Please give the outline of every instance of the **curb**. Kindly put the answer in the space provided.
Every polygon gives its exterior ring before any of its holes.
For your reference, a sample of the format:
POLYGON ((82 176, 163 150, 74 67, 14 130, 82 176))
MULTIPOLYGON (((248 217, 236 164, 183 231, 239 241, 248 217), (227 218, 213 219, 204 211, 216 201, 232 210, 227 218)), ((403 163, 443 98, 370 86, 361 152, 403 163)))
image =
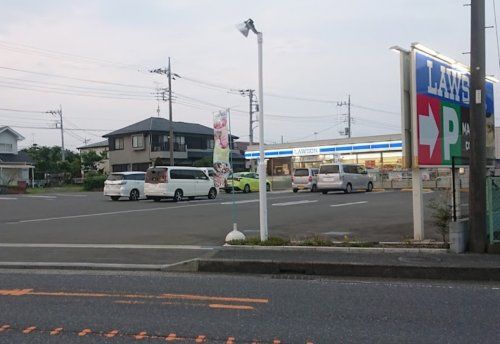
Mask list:
POLYGON ((161 271, 169 266, 167 265, 143 264, 123 264, 103 263, 105 264, 97 263, 85 263, 51 262, 0 262, 0 269, 38 269, 61 270, 95 270, 104 271, 102 270, 111 271, 161 271))
POLYGON ((500 267, 491 268, 461 267, 422 266, 410 265, 383 265, 369 264, 306 262, 281 262, 266 260, 257 261, 253 260, 219 259, 204 259, 197 262, 198 267, 197 272, 222 273, 275 274, 293 274, 322 276, 345 277, 364 277, 387 278, 416 279, 451 280, 500 281, 500 267))
POLYGON ((222 249, 225 250, 251 250, 274 251, 312 251, 319 252, 341 252, 364 253, 415 253, 448 254, 450 249, 434 248, 408 248, 386 247, 339 247, 317 246, 270 246, 248 245, 233 245, 225 244, 222 249))

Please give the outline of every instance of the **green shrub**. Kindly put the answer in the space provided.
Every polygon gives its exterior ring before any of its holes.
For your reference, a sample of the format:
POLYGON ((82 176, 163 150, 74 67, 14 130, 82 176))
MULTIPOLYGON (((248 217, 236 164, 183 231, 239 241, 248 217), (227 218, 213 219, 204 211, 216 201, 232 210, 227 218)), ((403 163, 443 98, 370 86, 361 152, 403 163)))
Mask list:
POLYGON ((233 240, 228 243, 231 245, 248 245, 269 246, 285 246, 290 244, 290 241, 288 240, 277 237, 269 237, 267 241, 262 241, 258 238, 256 237, 252 237, 244 240, 233 240))
POLYGON ((92 175, 94 176, 89 176, 84 179, 83 186, 84 190, 88 191, 97 190, 102 190, 104 187, 104 183, 106 179, 106 176, 102 175, 92 175))

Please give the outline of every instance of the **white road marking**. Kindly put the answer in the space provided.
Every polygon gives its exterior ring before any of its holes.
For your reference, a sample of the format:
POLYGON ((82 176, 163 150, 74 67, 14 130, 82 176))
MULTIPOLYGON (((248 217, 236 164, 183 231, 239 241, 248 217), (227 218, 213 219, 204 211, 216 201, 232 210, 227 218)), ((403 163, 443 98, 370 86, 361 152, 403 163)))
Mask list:
MULTIPOLYGON (((246 200, 238 201, 234 201, 234 204, 241 204, 250 203, 259 202, 259 199, 253 199, 251 200, 246 200)), ((233 202, 229 201, 231 202, 221 202, 220 204, 224 205, 233 204, 233 202)))
POLYGON ((196 250, 213 250, 214 247, 194 245, 148 245, 126 244, 49 244, 42 244, 36 243, 32 244, 22 243, 0 243, 0 247, 5 248, 81 248, 104 249, 173 249, 196 250))
POLYGON ((80 198, 88 197, 88 195, 71 194, 57 193, 53 195, 56 195, 54 196, 65 197, 82 197, 80 198))
POLYGON ((18 200, 18 198, 10 197, 0 197, 0 200, 18 200))
POLYGON ((53 199, 57 198, 56 196, 52 196, 38 195, 25 195, 22 197, 29 198, 38 198, 49 199, 53 199))
POLYGON ((163 207, 144 209, 140 209, 119 211, 111 212, 99 213, 76 215, 58 217, 44 218, 25 220, 15 221, 5 223, 7 224, 30 223, 33 222, 43 222, 60 220, 82 218, 93 217, 113 215, 132 213, 144 212, 157 211, 163 210, 164 211, 174 209, 194 207, 208 205, 215 205, 219 204, 214 202, 212 203, 207 203, 191 205, 176 206, 170 207, 163 207))
MULTIPOLYGON (((239 204, 252 203, 259 202, 259 199, 250 199, 252 200, 247 200, 235 201, 235 204, 239 204)), ((295 198, 296 200, 297 196, 295 195, 291 196, 273 197, 269 197, 268 200, 270 201, 278 199, 286 199, 295 198)), ((219 204, 228 205, 233 204, 233 202, 231 201, 226 201, 219 204)), ((308 195, 304 195, 301 197, 315 196, 312 194, 308 195)))
POLYGON ((336 207, 347 206, 351 205, 364 204, 368 202, 366 201, 361 201, 359 202, 355 202, 339 204, 330 205, 330 207, 336 207))
POLYGON ((271 205, 273 206, 286 206, 295 205, 306 204, 318 202, 318 200, 302 200, 300 201, 296 201, 280 203, 275 203, 271 205))

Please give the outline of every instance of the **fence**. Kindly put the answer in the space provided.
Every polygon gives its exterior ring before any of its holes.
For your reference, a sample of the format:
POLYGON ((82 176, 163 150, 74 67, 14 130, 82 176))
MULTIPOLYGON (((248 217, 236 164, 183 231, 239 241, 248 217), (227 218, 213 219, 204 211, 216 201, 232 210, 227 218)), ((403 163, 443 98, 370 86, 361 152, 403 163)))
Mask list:
POLYGON ((486 189, 487 193, 487 233, 490 243, 500 243, 500 177, 487 177, 487 185, 486 189))

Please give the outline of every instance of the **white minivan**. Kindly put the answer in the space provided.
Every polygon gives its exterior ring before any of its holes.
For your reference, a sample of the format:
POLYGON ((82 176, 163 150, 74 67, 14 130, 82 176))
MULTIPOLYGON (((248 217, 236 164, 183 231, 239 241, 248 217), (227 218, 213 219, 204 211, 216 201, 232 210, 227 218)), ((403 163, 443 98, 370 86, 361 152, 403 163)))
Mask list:
POLYGON ((103 192, 104 196, 109 196, 113 201, 117 201, 121 197, 128 197, 132 201, 136 201, 144 197, 144 190, 145 172, 135 171, 133 172, 116 172, 110 174, 104 184, 104 190, 103 192))
POLYGON ((212 179, 207 176, 201 169, 192 167, 164 166, 150 167, 146 173, 145 184, 144 191, 147 199, 151 199, 157 201, 167 198, 173 199, 175 202, 180 201, 185 197, 189 199, 193 199, 198 196, 208 197, 210 199, 215 199, 217 195, 217 190, 212 179))
POLYGON ((369 177, 366 170, 363 166, 354 164, 325 164, 320 166, 318 175, 317 188, 320 191, 324 194, 328 193, 328 191, 344 191, 344 193, 350 193, 354 190, 365 190, 370 193, 373 189, 373 182, 370 176, 369 177))

